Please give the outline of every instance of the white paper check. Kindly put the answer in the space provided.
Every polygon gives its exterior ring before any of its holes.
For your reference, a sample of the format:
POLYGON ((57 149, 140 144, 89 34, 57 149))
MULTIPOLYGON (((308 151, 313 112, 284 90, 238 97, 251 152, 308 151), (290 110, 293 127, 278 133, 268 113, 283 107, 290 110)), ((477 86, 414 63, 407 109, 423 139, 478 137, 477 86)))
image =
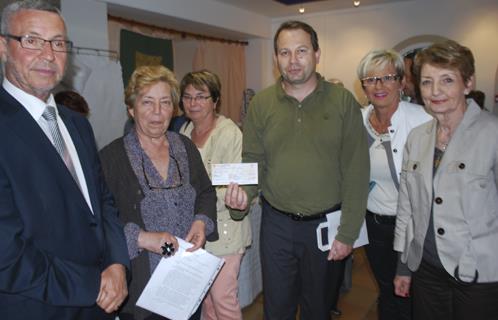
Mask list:
POLYGON ((249 185, 258 184, 258 163, 226 163, 224 164, 212 164, 211 171, 211 175, 212 185, 227 185, 232 182, 241 185, 249 185))

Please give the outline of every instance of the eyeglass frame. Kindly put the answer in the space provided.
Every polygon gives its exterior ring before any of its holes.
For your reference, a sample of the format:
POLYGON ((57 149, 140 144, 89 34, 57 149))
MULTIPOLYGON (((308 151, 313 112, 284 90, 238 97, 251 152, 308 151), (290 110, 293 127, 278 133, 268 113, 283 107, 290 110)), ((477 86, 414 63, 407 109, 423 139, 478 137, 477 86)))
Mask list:
POLYGON ((73 46, 73 42, 68 40, 62 39, 57 39, 47 40, 40 37, 35 36, 31 35, 16 36, 11 34, 1 34, 1 36, 8 38, 13 39, 19 42, 22 48, 29 50, 37 50, 41 51, 45 47, 45 43, 50 42, 50 48, 55 52, 62 52, 66 53, 71 52, 73 46), (37 41, 44 41, 39 43, 42 45, 38 48, 32 47, 26 47, 25 39, 33 39, 37 41), (65 47, 64 50, 59 50, 55 45, 56 42, 64 43, 65 47))
POLYGON ((382 85, 386 84, 391 84, 401 79, 401 76, 397 74, 390 74, 379 77, 376 76, 363 78, 360 80, 363 87, 372 87, 377 85, 378 81, 380 81, 382 85), (365 81, 371 79, 375 80, 374 81, 374 82, 369 84, 365 84, 365 81), (390 79, 388 78, 392 78, 392 80, 390 79))
MULTIPOLYGON (((178 161, 177 160, 170 152, 169 158, 174 160, 177 169, 179 181, 178 184, 177 184, 170 186, 155 186, 151 185, 150 181, 147 175, 144 162, 145 162, 144 152, 142 152, 142 160, 141 158, 142 171, 144 178, 145 182, 150 190, 168 190, 178 188, 182 186, 183 186, 183 179, 178 161)), ((168 165, 168 169, 169 171, 169 167, 168 165)))
POLYGON ((197 95, 198 96, 194 96, 186 95, 188 96, 182 95, 182 97, 181 98, 183 103, 187 103, 186 102, 190 103, 194 102, 199 103, 206 103, 208 99, 212 98, 212 96, 211 95, 207 96, 197 95))

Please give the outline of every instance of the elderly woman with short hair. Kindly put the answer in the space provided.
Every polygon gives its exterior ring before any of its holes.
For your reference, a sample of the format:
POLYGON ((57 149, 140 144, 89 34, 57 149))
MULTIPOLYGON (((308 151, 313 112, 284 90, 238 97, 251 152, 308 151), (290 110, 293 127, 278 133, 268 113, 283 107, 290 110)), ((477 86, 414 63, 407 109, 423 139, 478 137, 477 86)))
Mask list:
POLYGON ((371 189, 368 197, 366 219, 369 238, 369 243, 366 247, 367 257, 379 287, 378 313, 381 320, 411 319, 410 301, 405 298, 397 297, 394 293, 393 281, 396 273, 397 259, 397 254, 393 249, 394 229, 396 218, 398 191, 402 159, 402 151, 408 135, 411 129, 431 119, 422 106, 409 103, 401 100, 401 93, 405 85, 403 60, 399 54, 391 50, 372 50, 360 62, 357 72, 364 91, 370 103, 362 112, 364 123, 368 133, 370 164, 370 181, 371 189))
POLYGON ((109 187, 114 195, 124 227, 132 268, 132 278, 129 289, 129 298, 118 314, 121 320, 137 319, 164 319, 134 305, 162 256, 172 254, 178 247, 177 236, 193 244, 192 251, 202 247, 207 239, 216 240, 218 236, 216 230, 216 193, 206 172, 196 147, 187 137, 167 130, 173 113, 179 102, 179 93, 178 84, 172 72, 163 66, 145 66, 135 69, 124 94, 129 114, 134 120, 134 127, 123 137, 115 140, 101 151, 101 156, 104 173, 109 187))
POLYGON ((498 118, 481 109, 473 100, 464 98, 472 89, 475 82, 474 59, 471 50, 453 41, 436 43, 418 53, 415 62, 415 72, 425 106, 435 119, 413 130, 407 140, 404 152, 394 246, 395 250, 401 252, 401 262, 406 263, 413 275, 398 275, 395 280, 396 293, 403 296, 412 295, 413 303, 413 316, 415 320, 448 319, 496 319, 498 314, 498 193, 498 118))

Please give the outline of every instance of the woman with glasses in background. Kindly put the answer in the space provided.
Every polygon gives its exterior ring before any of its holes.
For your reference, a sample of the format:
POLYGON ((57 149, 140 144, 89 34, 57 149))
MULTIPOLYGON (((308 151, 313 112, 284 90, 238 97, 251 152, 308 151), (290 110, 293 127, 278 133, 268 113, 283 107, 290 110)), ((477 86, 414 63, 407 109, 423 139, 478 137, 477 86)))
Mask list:
MULTIPOLYGON (((181 104, 188 120, 181 128, 179 132, 192 139, 201 154, 202 160, 209 176, 211 176, 211 164, 226 163, 241 163, 242 133, 233 121, 217 113, 220 103, 221 84, 217 75, 207 70, 187 73, 180 84, 181 98, 181 104)), ((207 241, 206 250, 225 259, 225 263, 213 284, 204 301, 202 310, 203 320, 242 320, 241 310, 238 299, 238 276, 241 260, 246 247, 250 245, 251 239, 250 221, 247 217, 239 221, 232 220, 224 201, 227 188, 226 186, 216 186, 217 199, 217 220, 219 235, 219 241, 207 241)))
POLYGON ((397 260, 397 254, 393 249, 394 230, 396 219, 398 192, 404 144, 411 129, 432 119, 422 106, 409 103, 401 100, 402 92, 405 82, 404 75, 404 62, 399 54, 391 50, 373 50, 362 59, 357 69, 357 73, 370 104, 362 110, 364 122, 368 135, 370 162, 370 191, 367 204, 366 221, 370 244, 366 246, 366 254, 379 288, 378 309, 379 320, 394 319, 411 319, 410 300, 395 295, 393 281, 396 274, 397 260))
MULTIPOLYGON (((178 84, 172 72, 163 66, 144 66, 136 69, 132 75, 125 93, 125 101, 129 114, 134 120, 134 127, 123 137, 112 142, 101 151, 102 165, 107 182, 115 198, 124 227, 132 268, 132 280, 129 287, 129 298, 119 311, 120 320, 135 319, 164 319, 134 305, 162 256, 174 254, 178 246, 176 236, 194 244, 190 252, 202 247, 207 239, 213 241, 218 238, 216 230, 216 193, 205 170, 197 148, 189 139, 176 133, 167 131, 172 115, 179 102, 178 84)), ((199 319, 198 313, 190 319, 199 319)))

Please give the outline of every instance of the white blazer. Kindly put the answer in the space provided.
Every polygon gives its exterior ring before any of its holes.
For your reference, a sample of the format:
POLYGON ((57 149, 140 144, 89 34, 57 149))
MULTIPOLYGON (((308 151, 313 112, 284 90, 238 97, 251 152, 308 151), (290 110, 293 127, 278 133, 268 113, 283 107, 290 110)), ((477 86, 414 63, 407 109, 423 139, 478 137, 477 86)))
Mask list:
MULTIPOLYGON (((391 141, 391 152, 394 165, 394 168, 390 168, 392 173, 394 171, 396 178, 395 184, 399 184, 399 176, 401 172, 403 149, 408 135, 412 129, 434 118, 425 111, 423 106, 418 105, 403 101, 401 101, 397 109, 391 118, 391 125, 388 129, 391 141)), ((370 105, 362 109, 362 114, 365 126, 367 127, 368 117, 374 107, 370 103, 370 105)))

